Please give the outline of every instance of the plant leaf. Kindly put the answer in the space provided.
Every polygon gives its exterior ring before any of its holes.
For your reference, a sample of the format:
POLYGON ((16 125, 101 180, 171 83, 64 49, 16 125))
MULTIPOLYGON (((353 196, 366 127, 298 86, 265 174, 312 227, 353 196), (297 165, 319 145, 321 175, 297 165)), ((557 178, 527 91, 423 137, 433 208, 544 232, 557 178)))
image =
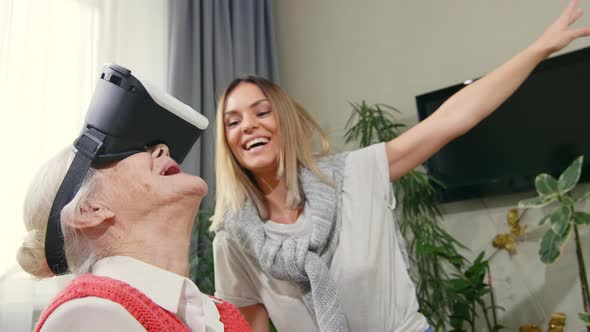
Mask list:
POLYGON ((535 197, 528 199, 523 200, 518 203, 518 207, 521 208, 538 208, 543 207, 551 203, 556 200, 556 196, 554 196, 547 199, 542 198, 544 197, 535 197))
POLYGON ((579 318, 588 326, 590 326, 590 313, 586 312, 583 312, 578 314, 579 318))
POLYGON ((555 178, 548 174, 544 173, 538 175, 535 179, 535 184, 537 192, 540 196, 544 197, 556 196, 558 193, 558 182, 555 178))
POLYGON ((566 193, 573 189, 579 181, 581 173, 581 169, 583 161, 583 155, 574 160, 572 163, 560 176, 558 180, 558 188, 561 193, 566 193))
POLYGON ((420 242, 419 241, 416 245, 416 253, 423 254, 431 254, 433 253, 435 248, 432 244, 420 242))
POLYGON ((570 219, 572 216, 572 211, 570 207, 566 206, 562 206, 553 211, 550 218, 551 228, 554 233, 561 237, 564 236, 568 228, 570 219))
POLYGON ((455 279, 450 280, 450 282, 452 289, 459 293, 462 292, 468 288, 470 287, 469 281, 457 278, 455 279))
POLYGON ((543 263, 548 264, 552 263, 559 257, 561 253, 560 249, 563 242, 563 238, 556 234, 550 229, 549 229, 543 237, 539 251, 540 258, 543 263))
POLYGON ((549 214, 545 215, 539 222, 539 225, 543 225, 545 221, 551 217, 551 214, 549 214))
POLYGON ((569 194, 563 194, 559 196, 560 201, 562 205, 570 206, 570 207, 574 205, 575 201, 571 195, 569 194))
POLYGON ((583 212, 575 212, 572 217, 574 222, 577 224, 590 224, 590 214, 583 212))

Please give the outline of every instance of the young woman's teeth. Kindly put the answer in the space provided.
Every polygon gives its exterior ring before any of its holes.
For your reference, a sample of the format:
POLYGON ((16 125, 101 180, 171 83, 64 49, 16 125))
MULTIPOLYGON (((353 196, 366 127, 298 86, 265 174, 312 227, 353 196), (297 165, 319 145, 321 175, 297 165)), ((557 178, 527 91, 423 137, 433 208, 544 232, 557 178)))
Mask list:
POLYGON ((261 137, 257 138, 256 138, 246 143, 246 150, 250 150, 253 146, 258 145, 265 144, 269 142, 269 140, 268 138, 261 137))

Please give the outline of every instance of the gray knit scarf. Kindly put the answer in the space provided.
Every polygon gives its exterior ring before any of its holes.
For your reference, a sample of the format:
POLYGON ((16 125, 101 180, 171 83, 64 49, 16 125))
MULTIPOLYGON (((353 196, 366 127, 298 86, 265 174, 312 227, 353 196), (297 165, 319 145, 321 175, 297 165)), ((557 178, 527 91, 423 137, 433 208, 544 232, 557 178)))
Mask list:
POLYGON ((278 279, 295 282, 302 292, 305 305, 315 318, 321 332, 347 331, 348 328, 343 309, 335 284, 328 267, 335 251, 341 224, 341 195, 345 154, 338 154, 318 161, 319 170, 335 185, 325 184, 309 170, 301 167, 299 178, 308 207, 311 211, 313 227, 311 234, 290 236, 279 239, 271 239, 266 235, 264 225, 253 203, 249 199, 238 215, 227 213, 223 228, 240 243, 247 253, 256 258, 263 270, 278 279))

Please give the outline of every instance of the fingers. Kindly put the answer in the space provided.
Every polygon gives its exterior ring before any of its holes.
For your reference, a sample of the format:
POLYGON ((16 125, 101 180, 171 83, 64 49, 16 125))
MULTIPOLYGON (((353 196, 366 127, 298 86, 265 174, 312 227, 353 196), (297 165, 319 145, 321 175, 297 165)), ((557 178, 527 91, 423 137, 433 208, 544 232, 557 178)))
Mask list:
POLYGON ((578 0, 572 0, 563 11, 560 16, 559 19, 560 21, 564 21, 568 22, 568 25, 574 22, 577 18, 576 19, 572 19, 576 14, 577 10, 578 0))
POLYGON ((587 28, 581 28, 574 30, 572 30, 572 34, 574 37, 574 39, 577 38, 581 37, 590 36, 590 27, 585 27, 587 28))
POLYGON ((571 14, 577 6, 578 2, 578 0, 572 0, 568 5, 564 11, 564 14, 568 13, 571 14))
POLYGON ((583 15, 583 11, 581 8, 577 8, 574 13, 570 15, 568 25, 570 25, 574 23, 576 21, 583 15))

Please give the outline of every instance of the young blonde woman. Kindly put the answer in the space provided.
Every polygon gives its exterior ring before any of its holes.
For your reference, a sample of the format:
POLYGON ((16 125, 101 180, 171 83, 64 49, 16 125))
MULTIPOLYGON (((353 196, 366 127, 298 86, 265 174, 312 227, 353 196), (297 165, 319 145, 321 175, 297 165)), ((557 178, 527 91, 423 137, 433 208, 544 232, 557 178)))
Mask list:
POLYGON ((426 319, 420 314, 414 288, 401 255, 390 209, 395 205, 394 197, 390 195, 389 184, 422 163, 451 140, 465 133, 491 113, 516 90, 539 62, 576 39, 590 34, 590 28, 573 29, 569 26, 583 14, 573 0, 556 21, 533 43, 497 69, 460 91, 446 102, 431 116, 395 139, 359 150, 326 157, 328 146, 325 134, 314 119, 296 102, 277 86, 263 78, 247 77, 234 80, 228 87, 220 100, 217 115, 217 196, 212 228, 216 233, 214 244, 216 295, 238 307, 254 331, 268 331, 269 316, 279 331, 425 331, 429 329, 426 319), (311 136, 317 132, 324 142, 320 155, 312 153, 311 136))

